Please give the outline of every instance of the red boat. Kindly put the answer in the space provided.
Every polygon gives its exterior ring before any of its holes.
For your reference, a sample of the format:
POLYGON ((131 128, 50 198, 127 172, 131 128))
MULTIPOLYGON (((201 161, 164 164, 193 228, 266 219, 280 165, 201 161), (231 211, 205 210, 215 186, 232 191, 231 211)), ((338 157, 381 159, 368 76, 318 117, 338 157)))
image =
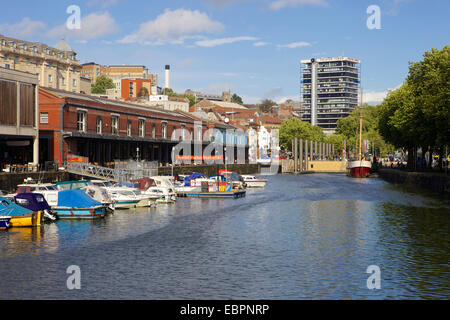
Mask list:
MULTIPOLYGON (((371 173, 371 163, 370 161, 362 160, 362 155, 361 151, 362 145, 362 122, 363 118, 362 109, 362 102, 361 105, 360 109, 359 134, 359 160, 353 160, 348 162, 349 176, 356 178, 364 178, 368 177, 371 173)), ((362 93, 361 96, 362 98, 362 93)))
POLYGON ((369 161, 361 160, 358 160, 354 161, 349 161, 348 165, 349 173, 350 176, 356 178, 365 178, 369 175, 371 174, 371 162, 369 161))

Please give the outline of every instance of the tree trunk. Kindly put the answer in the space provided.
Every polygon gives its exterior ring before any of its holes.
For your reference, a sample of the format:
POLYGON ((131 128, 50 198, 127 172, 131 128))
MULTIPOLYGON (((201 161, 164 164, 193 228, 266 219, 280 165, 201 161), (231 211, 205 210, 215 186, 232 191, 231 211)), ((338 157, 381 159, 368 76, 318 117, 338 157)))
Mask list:
POLYGON ((443 172, 443 163, 444 153, 444 149, 442 145, 439 150, 439 171, 443 172))
POLYGON ((432 167, 433 155, 433 150, 431 146, 429 149, 429 155, 427 161, 427 167, 430 171, 432 167))
POLYGON ((407 168, 412 171, 413 169, 414 171, 414 165, 415 161, 414 157, 415 157, 414 153, 414 149, 415 148, 412 147, 408 148, 408 155, 407 168))

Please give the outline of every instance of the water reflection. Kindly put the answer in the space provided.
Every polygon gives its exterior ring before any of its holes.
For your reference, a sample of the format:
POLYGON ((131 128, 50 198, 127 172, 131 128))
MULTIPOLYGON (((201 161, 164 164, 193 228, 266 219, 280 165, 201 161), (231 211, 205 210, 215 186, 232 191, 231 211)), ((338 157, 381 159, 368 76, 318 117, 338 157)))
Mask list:
POLYGON ((156 208, 143 208, 119 211, 99 221, 63 221, 33 229, 13 229, 0 233, 0 269, 8 271, 15 283, 0 282, 0 298, 8 298, 145 299, 369 299, 394 298, 449 298, 449 231, 450 203, 447 199, 406 191, 376 179, 356 180, 340 175, 319 174, 299 176, 270 176, 268 186, 262 190, 249 190, 245 199, 198 199, 180 198, 175 205, 160 205, 156 208), (86 273, 88 284, 81 291, 68 293, 65 287, 65 268, 74 263, 79 264, 86 273), (372 264, 380 266, 382 273, 382 290, 367 290, 365 269, 372 264), (37 278, 34 272, 17 274, 12 270, 21 270, 28 265, 49 269, 45 279, 37 278))

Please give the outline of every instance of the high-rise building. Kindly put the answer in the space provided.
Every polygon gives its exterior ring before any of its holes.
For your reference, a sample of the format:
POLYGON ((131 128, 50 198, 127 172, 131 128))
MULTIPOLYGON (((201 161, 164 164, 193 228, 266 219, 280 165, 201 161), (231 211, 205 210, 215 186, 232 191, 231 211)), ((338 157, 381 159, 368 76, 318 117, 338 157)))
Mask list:
POLYGON ((322 58, 306 60, 301 60, 302 68, 301 93, 303 101, 302 116, 302 120, 321 127, 326 134, 333 134, 336 130, 336 124, 339 119, 347 116, 357 107, 359 94, 360 80, 360 60, 346 57, 337 57, 335 58, 322 58))

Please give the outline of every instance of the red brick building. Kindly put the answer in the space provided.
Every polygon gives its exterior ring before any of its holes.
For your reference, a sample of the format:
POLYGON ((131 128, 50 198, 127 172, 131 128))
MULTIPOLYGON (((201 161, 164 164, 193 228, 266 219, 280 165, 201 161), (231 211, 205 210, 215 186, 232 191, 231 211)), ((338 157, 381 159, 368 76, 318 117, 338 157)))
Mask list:
MULTIPOLYGON (((70 154, 89 158, 90 162, 102 165, 118 160, 138 159, 166 163, 171 162, 170 156, 172 149, 180 141, 171 139, 173 131, 177 129, 185 129, 194 137, 194 131, 200 130, 197 119, 187 114, 162 110, 134 104, 46 88, 39 88, 40 148, 41 162, 52 161, 64 163, 70 154)), ((201 123, 202 137, 208 128, 207 123, 201 123)), ((204 145, 208 142, 196 140, 191 144, 200 143, 204 145)))
POLYGON ((147 96, 151 94, 152 85, 152 81, 149 79, 121 79, 121 96, 125 101, 129 101, 134 99, 135 98, 139 97, 140 92, 142 88, 146 89, 147 96))

